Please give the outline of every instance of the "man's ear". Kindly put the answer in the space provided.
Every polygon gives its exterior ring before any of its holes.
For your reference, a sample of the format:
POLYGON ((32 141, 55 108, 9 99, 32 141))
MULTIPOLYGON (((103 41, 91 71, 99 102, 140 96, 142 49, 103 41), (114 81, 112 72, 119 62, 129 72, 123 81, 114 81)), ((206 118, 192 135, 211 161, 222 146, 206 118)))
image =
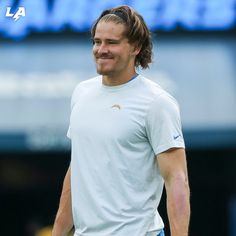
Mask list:
POLYGON ((140 53, 141 49, 141 48, 135 46, 133 49, 132 55, 136 56, 140 53))

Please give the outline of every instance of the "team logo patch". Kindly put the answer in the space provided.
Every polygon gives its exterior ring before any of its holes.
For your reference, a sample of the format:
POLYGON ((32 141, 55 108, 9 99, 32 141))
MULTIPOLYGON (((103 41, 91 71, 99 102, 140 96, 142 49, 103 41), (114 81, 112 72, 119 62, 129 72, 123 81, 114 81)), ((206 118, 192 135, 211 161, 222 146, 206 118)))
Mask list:
POLYGON ((117 104, 115 104, 110 107, 112 108, 116 108, 120 110, 121 108, 121 106, 117 104))

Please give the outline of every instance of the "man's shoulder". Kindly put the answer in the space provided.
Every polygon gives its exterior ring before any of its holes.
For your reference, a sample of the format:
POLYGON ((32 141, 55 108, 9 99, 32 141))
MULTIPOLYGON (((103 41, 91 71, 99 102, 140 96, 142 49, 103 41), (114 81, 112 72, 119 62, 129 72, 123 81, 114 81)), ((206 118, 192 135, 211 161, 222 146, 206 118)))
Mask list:
POLYGON ((79 91, 79 93, 85 90, 89 90, 92 89, 98 85, 100 81, 100 76, 95 76, 97 77, 93 77, 89 79, 79 82, 74 89, 73 94, 78 93, 79 91))
POLYGON ((95 76, 97 77, 90 78, 90 79, 79 82, 74 89, 73 93, 72 94, 72 104, 73 104, 77 101, 79 97, 83 96, 83 94, 87 94, 90 91, 94 90, 94 88, 97 88, 100 82, 100 76, 95 76))
POLYGON ((157 83, 153 81, 142 76, 142 82, 141 87, 144 88, 149 95, 151 103, 155 105, 161 105, 161 104, 165 106, 165 105, 172 104, 178 105, 178 103, 174 97, 166 90, 163 88, 157 83))
POLYGON ((102 76, 95 76, 97 77, 93 77, 86 80, 82 81, 77 84, 76 89, 77 87, 80 88, 91 88, 91 86, 95 86, 99 84, 100 82, 100 77, 102 76))
POLYGON ((152 96, 154 97, 166 92, 159 84, 143 76, 141 76, 141 82, 140 87, 152 96))

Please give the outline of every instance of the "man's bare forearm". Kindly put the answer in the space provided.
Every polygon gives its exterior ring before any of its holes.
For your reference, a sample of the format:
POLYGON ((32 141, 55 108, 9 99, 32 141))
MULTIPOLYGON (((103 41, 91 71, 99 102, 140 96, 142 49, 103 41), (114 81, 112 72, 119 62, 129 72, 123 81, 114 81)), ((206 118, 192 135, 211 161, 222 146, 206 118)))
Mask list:
POLYGON ((185 151, 183 148, 174 148, 162 153, 158 157, 158 162, 161 173, 164 179, 167 197, 167 207, 169 223, 170 223, 171 236, 187 236, 188 234, 190 215, 189 187, 185 151))
POLYGON ((171 236, 188 236, 189 223, 190 215, 189 191, 188 181, 186 176, 180 174, 172 177, 173 179, 166 183, 167 199, 167 207, 169 222, 170 224, 171 236))
POLYGON ((63 187, 61 195, 59 207, 54 224, 52 234, 52 236, 65 236, 69 233, 73 226, 72 210, 71 201, 71 194, 70 175, 70 167, 67 172, 64 180, 63 187))

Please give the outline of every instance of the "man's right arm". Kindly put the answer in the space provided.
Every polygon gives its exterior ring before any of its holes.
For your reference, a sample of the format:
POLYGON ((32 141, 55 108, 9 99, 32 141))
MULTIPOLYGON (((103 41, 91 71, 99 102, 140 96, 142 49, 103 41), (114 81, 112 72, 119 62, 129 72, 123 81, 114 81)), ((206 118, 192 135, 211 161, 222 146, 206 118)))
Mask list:
POLYGON ((59 208, 57 212, 56 218, 54 224, 52 232, 52 236, 65 236, 69 233, 73 226, 72 210, 71 199, 71 189, 70 176, 71 178, 70 166, 69 168, 64 179, 62 192, 61 194, 59 208))

